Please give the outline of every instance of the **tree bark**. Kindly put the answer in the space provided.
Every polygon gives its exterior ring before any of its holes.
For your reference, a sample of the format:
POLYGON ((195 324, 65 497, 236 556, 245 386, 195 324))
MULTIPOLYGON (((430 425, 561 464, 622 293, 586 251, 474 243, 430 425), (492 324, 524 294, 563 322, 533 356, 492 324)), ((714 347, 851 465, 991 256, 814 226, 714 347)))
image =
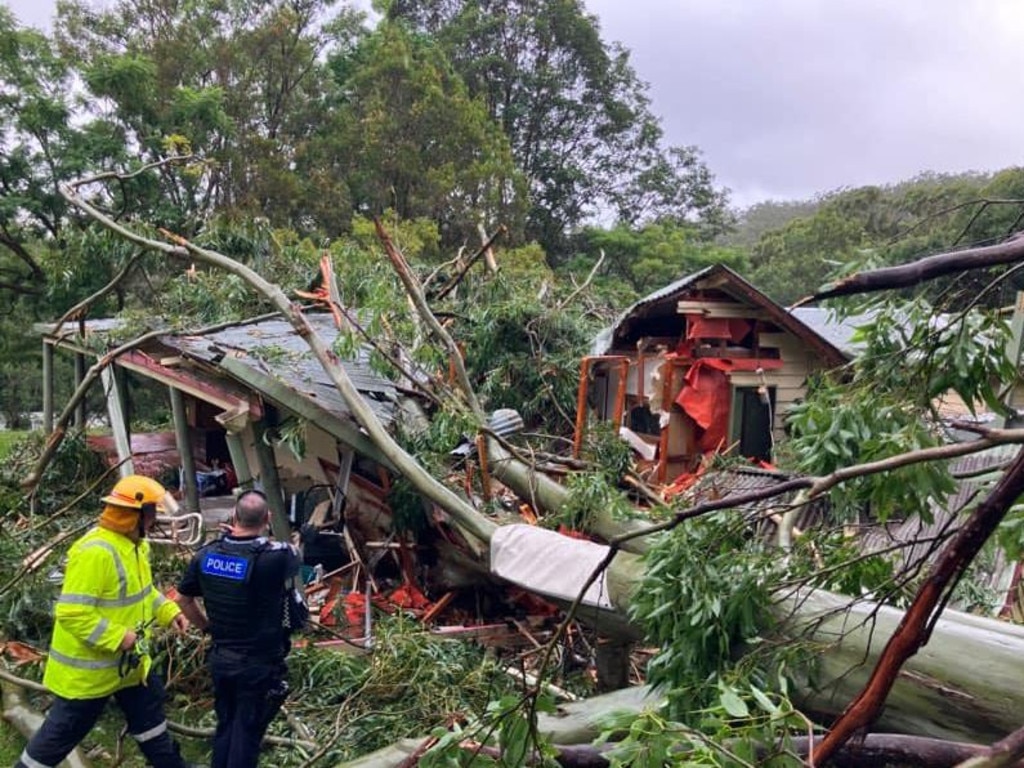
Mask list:
POLYGON ((985 500, 979 505, 953 539, 946 545, 882 653, 868 682, 861 692, 849 705, 810 756, 815 764, 824 764, 836 750, 856 733, 868 728, 877 719, 904 663, 928 642, 936 621, 949 597, 949 591, 959 579, 1004 517, 1011 506, 1024 491, 1024 450, 1022 450, 985 500))
POLYGON ((913 286, 946 275, 1018 262, 1024 259, 1024 233, 1019 232, 1003 242, 995 245, 967 249, 932 255, 910 263, 857 273, 826 285, 818 292, 799 301, 793 306, 799 306, 829 298, 913 286))

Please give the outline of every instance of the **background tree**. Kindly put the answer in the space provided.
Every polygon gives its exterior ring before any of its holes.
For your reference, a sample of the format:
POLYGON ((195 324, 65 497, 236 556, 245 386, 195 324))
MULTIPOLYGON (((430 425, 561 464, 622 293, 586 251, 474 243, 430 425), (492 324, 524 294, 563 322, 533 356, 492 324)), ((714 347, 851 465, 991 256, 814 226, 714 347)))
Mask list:
POLYGON ((444 244, 457 246, 467 241, 478 242, 477 222, 490 230, 503 223, 514 232, 522 232, 522 216, 527 203, 524 179, 514 166, 506 138, 488 116, 482 102, 469 96, 460 78, 453 73, 441 49, 431 41, 410 35, 401 26, 385 21, 351 53, 332 58, 331 67, 344 100, 339 106, 341 129, 336 139, 355 210, 366 216, 379 216, 388 208, 403 219, 428 217, 436 222, 444 244))
POLYGON ((192 154, 200 163, 192 174, 161 173, 158 186, 132 198, 142 204, 166 206, 148 218, 182 232, 195 233, 210 214, 267 217, 273 224, 309 228, 320 224, 334 233, 348 221, 345 190, 340 178, 329 185, 322 174, 310 173, 310 164, 322 156, 310 146, 323 138, 319 127, 334 124, 324 114, 328 82, 321 58, 329 40, 354 33, 363 17, 350 10, 333 19, 328 14, 334 0, 300 0, 268 3, 151 1, 142 3, 122 2, 102 12, 85 2, 65 0, 59 4, 55 33, 63 49, 78 62, 94 99, 91 105, 143 162, 157 162, 178 154, 192 154))
POLYGON ((632 296, 622 296, 628 301, 637 296, 642 296, 712 264, 723 263, 742 273, 748 264, 742 250, 706 242, 698 226, 670 221, 656 221, 640 227, 632 227, 623 223, 611 228, 585 227, 574 240, 578 253, 586 255, 579 257, 580 266, 593 261, 593 254, 603 253, 606 257, 601 269, 602 283, 632 288, 632 296))
POLYGON ((567 233, 590 217, 610 212, 622 221, 633 223, 666 216, 703 223, 713 232, 719 232, 724 218, 725 194, 714 189, 711 176, 693 148, 664 149, 659 121, 651 113, 646 91, 629 64, 628 53, 618 45, 605 44, 595 16, 585 13, 579 0, 396 0, 384 4, 387 16, 437 40, 474 97, 479 97, 507 136, 515 163, 528 179, 530 204, 525 235, 543 244, 554 267, 567 258, 567 233))

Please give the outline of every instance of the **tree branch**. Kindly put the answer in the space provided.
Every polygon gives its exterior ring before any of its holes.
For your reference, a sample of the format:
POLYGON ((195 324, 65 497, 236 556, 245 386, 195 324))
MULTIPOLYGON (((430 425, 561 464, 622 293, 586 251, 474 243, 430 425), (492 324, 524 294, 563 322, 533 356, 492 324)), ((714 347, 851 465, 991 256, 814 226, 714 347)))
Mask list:
POLYGON ((792 308, 828 298, 913 286, 945 275, 1017 262, 1024 258, 1024 233, 1018 232, 1001 243, 994 245, 935 254, 910 263, 857 273, 825 285, 817 292, 795 303, 792 308))
POLYGON ((478 261, 480 257, 486 254, 498 237, 505 233, 507 229, 504 225, 500 225, 494 233, 466 263, 464 267, 439 291, 435 298, 439 301, 446 297, 462 280, 468 272, 471 267, 478 261))
POLYGON ((848 706, 821 742, 811 753, 812 762, 824 765, 838 748, 855 734, 869 727, 879 715, 903 664, 927 643, 942 606, 948 598, 947 590, 954 585, 1005 516, 1009 508, 1024 491, 1024 450, 1021 450, 1011 466, 950 542, 943 549, 896 630, 885 646, 867 683, 860 693, 848 706))
POLYGON ((172 245, 142 236, 115 222, 76 195, 71 186, 63 185, 59 189, 68 202, 84 211, 102 225, 142 247, 176 257, 193 258, 222 269, 241 278, 271 302, 292 325, 300 337, 304 339, 334 384, 356 420, 367 432, 371 440, 393 464, 422 494, 445 510, 480 543, 488 543, 497 525, 477 512, 473 507, 433 477, 406 452, 397 443, 378 420, 353 383, 337 357, 310 325, 298 305, 292 303, 279 287, 267 281, 252 269, 219 253, 196 246, 184 238, 165 231, 164 235, 177 244, 172 245))
POLYGON ((450 335, 444 329, 428 306, 424 295, 403 256, 394 245, 379 219, 374 218, 374 222, 378 236, 384 247, 410 298, 413 302, 420 316, 446 349, 454 367, 456 378, 470 408, 480 421, 484 421, 486 417, 468 377, 462 358, 461 352, 450 335))

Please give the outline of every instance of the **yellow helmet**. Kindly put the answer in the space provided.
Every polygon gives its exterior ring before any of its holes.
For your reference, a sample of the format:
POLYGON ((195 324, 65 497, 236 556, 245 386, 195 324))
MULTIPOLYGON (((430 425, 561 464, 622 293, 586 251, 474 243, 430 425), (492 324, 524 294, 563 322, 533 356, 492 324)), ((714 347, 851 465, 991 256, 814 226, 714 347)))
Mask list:
POLYGON ((141 475, 130 475, 119 480, 108 495, 101 499, 105 504, 125 508, 147 511, 166 512, 165 499, 168 491, 157 481, 141 475))

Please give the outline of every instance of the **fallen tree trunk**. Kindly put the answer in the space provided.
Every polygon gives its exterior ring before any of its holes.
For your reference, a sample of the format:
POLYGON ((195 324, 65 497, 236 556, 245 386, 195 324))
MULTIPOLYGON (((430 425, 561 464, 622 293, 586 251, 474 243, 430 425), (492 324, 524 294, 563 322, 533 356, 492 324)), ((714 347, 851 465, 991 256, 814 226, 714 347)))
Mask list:
MULTIPOLYGON (((638 715, 645 709, 659 706, 662 700, 645 685, 561 705, 557 714, 541 713, 538 717, 538 733, 555 745, 557 762, 566 768, 604 768, 609 765, 607 751, 615 747, 614 742, 598 747, 591 744, 605 728, 605 718, 614 713, 632 713, 638 715)), ((847 744, 834 755, 829 764, 841 768, 872 768, 879 765, 896 764, 910 768, 951 768, 967 760, 985 754, 987 748, 980 744, 901 734, 873 733, 847 744)), ((368 755, 340 764, 337 768, 398 768, 411 765, 430 745, 427 738, 417 739, 404 739, 368 755)), ((790 742, 791 750, 800 755, 807 755, 810 745, 808 737, 793 737, 790 742)))
MULTIPOLYGON (((7 681, 1 681, 0 686, 2 690, 3 712, 3 718, 19 731, 26 740, 30 739, 44 722, 44 716, 28 707, 23 700, 22 691, 17 685, 7 681)), ((80 748, 76 747, 65 759, 61 765, 70 768, 90 768, 91 764, 83 755, 80 748)))
MULTIPOLYGON (((947 609, 936 624, 930 641, 903 666, 876 726, 885 730, 959 741, 993 742, 1018 728, 1024 707, 1024 692, 1015 673, 1024 658, 1024 627, 947 609)), ((878 657, 904 616, 902 610, 817 590, 782 596, 775 609, 785 640, 801 639, 822 644, 814 668, 800 672, 794 697, 799 706, 827 720, 838 715, 865 684, 878 657)), ((639 555, 618 551, 606 571, 585 592, 583 586, 592 568, 608 554, 609 547, 526 525, 502 525, 492 538, 491 565, 494 574, 525 588, 564 603, 583 593, 577 618, 605 633, 635 639, 640 631, 625 619, 630 597, 643 573, 639 555)))
MULTIPOLYGON (((938 619, 929 642, 903 665, 876 725, 881 729, 952 740, 992 742, 1019 728, 1024 710, 1024 693, 1018 677, 1024 655, 1024 627, 948 609, 938 619)), ((831 716, 838 714, 863 687, 872 672, 877 658, 905 615, 897 609, 868 602, 850 603, 850 598, 820 591, 790 596, 778 606, 785 620, 784 633, 788 636, 804 636, 825 644, 815 669, 805 671, 794 692, 798 704, 806 710, 831 716)))
MULTIPOLYGON (((833 768, 875 768, 879 766, 898 765, 902 768, 954 768, 982 754, 986 748, 980 745, 899 734, 867 734, 861 739, 844 744, 827 763, 833 768)), ((612 743, 597 747, 589 745, 555 745, 555 761, 564 768, 608 768, 611 764, 609 756, 616 746, 612 743)), ((788 743, 788 753, 807 758, 812 741, 807 737, 794 737, 788 743)), ((771 750, 766 746, 759 750, 759 760, 770 756, 771 750)), ((487 750, 488 755, 498 757, 498 750, 487 750)), ((1004 766, 1020 766, 1015 761, 1004 766)), ((727 741, 723 748, 730 749, 727 741)))

